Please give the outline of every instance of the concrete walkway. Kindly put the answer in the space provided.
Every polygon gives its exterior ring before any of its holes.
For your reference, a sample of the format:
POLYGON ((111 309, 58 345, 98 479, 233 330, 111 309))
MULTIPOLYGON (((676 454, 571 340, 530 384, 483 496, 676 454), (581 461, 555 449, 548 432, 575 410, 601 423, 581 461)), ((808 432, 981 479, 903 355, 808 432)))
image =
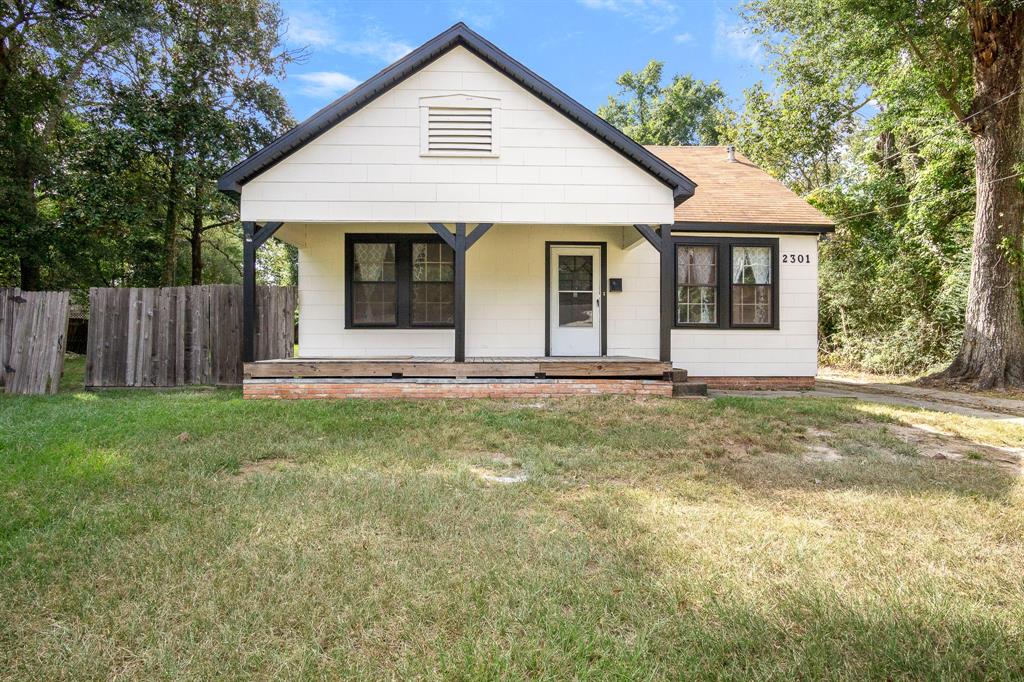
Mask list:
POLYGON ((972 394, 894 384, 861 382, 830 378, 818 379, 815 390, 803 391, 709 391, 709 396, 788 397, 808 397, 851 398, 864 401, 915 407, 987 419, 995 419, 1024 425, 1024 400, 1016 400, 983 396, 972 394))

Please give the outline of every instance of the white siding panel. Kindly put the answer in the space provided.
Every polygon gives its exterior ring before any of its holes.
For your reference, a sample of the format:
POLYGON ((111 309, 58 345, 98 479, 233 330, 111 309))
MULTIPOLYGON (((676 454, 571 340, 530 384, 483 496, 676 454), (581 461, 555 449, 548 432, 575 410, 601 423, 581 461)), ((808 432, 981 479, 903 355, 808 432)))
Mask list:
MULTIPOLYGON (((692 376, 814 376, 817 370, 817 241, 815 236, 789 235, 779 237, 779 254, 809 254, 811 263, 781 263, 777 279, 779 284, 780 330, 708 330, 674 329, 672 333, 672 357, 674 366, 687 369, 692 376)), ((637 249, 649 249, 648 245, 639 245, 637 249)), ((771 235, 736 235, 762 237, 771 235)))
POLYGON ((338 222, 461 221, 580 224, 594 225, 671 222, 673 210, 671 189, 461 47, 444 55, 242 187, 242 220, 280 220, 300 222, 338 222), (497 158, 420 157, 419 98, 456 93, 501 99, 501 152, 497 158))

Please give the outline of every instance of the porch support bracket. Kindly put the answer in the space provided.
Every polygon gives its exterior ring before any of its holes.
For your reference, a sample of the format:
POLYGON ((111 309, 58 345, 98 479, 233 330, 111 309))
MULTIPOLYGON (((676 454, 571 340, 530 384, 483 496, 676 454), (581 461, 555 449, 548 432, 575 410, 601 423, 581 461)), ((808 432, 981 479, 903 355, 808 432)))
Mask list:
POLYGON ((659 226, 656 231, 652 226, 643 224, 633 225, 643 237, 658 251, 660 258, 660 298, 659 359, 663 362, 671 362, 671 336, 672 322, 674 315, 674 251, 672 239, 672 224, 664 224, 659 226))
POLYGON ((442 223, 429 223, 430 227, 454 250, 454 329, 455 333, 454 352, 454 362, 465 362, 465 333, 466 329, 465 300, 466 278, 466 252, 492 227, 492 223, 480 223, 467 235, 465 223, 456 223, 454 234, 442 223))
POLYGON ((251 362, 255 360, 255 267, 257 250, 284 224, 281 222, 268 222, 262 225, 249 221, 243 221, 243 362, 251 362))

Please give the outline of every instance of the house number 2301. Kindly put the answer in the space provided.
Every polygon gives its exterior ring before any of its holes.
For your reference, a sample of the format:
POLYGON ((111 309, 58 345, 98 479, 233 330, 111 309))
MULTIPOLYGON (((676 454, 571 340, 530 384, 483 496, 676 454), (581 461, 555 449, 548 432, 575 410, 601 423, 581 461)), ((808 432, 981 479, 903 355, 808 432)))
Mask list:
POLYGON ((787 264, 811 264, 811 256, 808 254, 782 254, 782 263, 787 264))

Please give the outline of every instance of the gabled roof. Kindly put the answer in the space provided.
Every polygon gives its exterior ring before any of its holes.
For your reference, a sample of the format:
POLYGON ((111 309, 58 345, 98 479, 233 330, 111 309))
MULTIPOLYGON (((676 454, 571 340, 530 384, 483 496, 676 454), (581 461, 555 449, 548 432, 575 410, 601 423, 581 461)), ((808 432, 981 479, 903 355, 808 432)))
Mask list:
POLYGON ((236 165, 221 176, 218 182, 218 189, 233 196, 239 196, 242 185, 289 155, 441 56, 458 46, 463 47, 571 120, 673 190, 674 201, 677 206, 693 194, 696 184, 680 172, 514 59, 460 22, 440 34, 319 111, 258 152, 236 165))
POLYGON ((727 146, 646 146, 647 149, 698 183, 700 188, 690 199, 675 208, 675 221, 697 228, 714 225, 718 229, 730 225, 737 231, 758 231, 759 226, 764 226, 764 231, 818 234, 833 231, 833 221, 737 151, 734 162, 729 162, 727 146))

